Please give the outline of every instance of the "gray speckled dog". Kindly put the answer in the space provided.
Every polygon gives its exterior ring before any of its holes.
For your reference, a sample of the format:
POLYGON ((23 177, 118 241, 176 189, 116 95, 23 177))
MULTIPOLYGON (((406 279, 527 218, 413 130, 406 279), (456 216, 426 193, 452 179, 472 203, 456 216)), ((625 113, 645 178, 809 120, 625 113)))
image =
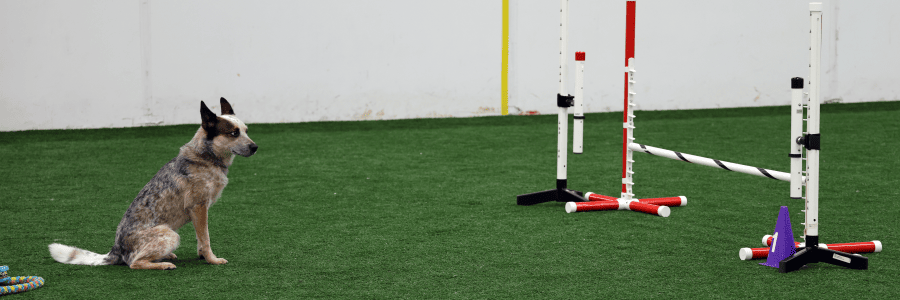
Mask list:
POLYGON ((248 157, 254 154, 259 147, 247 136, 247 126, 235 116, 231 106, 225 99, 220 98, 222 116, 217 116, 201 101, 201 127, 190 142, 181 147, 179 155, 163 166, 153 178, 139 193, 125 213, 117 229, 114 245, 108 254, 102 255, 73 247, 55 243, 49 245, 50 254, 56 261, 69 264, 94 265, 127 264, 133 269, 176 269, 175 265, 169 262, 158 262, 164 259, 175 259, 173 252, 178 246, 180 238, 176 231, 188 222, 193 222, 197 239, 197 253, 211 264, 225 264, 227 260, 217 257, 211 250, 208 229, 208 208, 217 201, 228 182, 227 173, 235 155, 248 157))

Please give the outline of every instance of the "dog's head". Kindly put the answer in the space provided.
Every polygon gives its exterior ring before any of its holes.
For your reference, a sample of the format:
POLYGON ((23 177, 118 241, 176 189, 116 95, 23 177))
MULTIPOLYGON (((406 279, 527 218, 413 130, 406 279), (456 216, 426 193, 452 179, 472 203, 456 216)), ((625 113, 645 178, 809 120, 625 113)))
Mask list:
POLYGON ((235 154, 247 157, 251 156, 257 151, 258 147, 247 135, 247 126, 239 119, 234 114, 232 107, 225 98, 220 98, 221 110, 221 116, 216 116, 201 100, 201 110, 202 128, 206 133, 206 139, 212 142, 213 151, 218 155, 224 157, 235 154))

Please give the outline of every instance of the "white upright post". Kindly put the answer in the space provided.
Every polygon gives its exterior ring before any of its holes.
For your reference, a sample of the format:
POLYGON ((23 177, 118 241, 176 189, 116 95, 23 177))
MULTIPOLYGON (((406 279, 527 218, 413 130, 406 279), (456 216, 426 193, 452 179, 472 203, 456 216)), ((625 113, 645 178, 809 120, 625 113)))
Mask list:
POLYGON ((561 5, 560 14, 561 18, 560 25, 560 57, 559 80, 559 92, 557 96, 558 118, 557 169, 556 189, 520 195, 517 196, 517 205, 530 205, 552 201, 563 202, 585 202, 581 192, 568 189, 567 184, 568 116, 567 108, 573 106, 573 96, 567 94, 566 88, 567 76, 567 61, 566 57, 567 39, 568 0, 561 0, 561 5))
POLYGON ((806 243, 788 257, 778 261, 777 266, 781 274, 801 269, 805 265, 822 262, 834 265, 863 270, 868 269, 868 258, 822 247, 819 241, 819 224, 818 211, 819 180, 820 124, 820 110, 821 88, 820 81, 821 65, 822 3, 810 3, 810 54, 809 99, 806 111, 807 112, 806 125, 807 130, 802 139, 798 140, 806 149, 806 176, 804 232, 803 237, 806 243))
POLYGON ((583 153, 583 134, 584 118, 583 97, 584 74, 585 52, 576 52, 575 56, 576 66, 576 77, 574 101, 574 118, 573 147, 573 153, 578 154, 583 153))
MULTIPOLYGON (((626 101, 627 121, 623 123, 626 137, 625 143, 628 145, 633 144, 635 139, 633 134, 634 124, 634 112, 636 91, 635 90, 635 57, 628 58, 628 65, 626 69, 627 73, 627 88, 626 101)), ((633 186, 634 185, 633 178, 634 171, 633 170, 633 151, 630 147, 626 147, 624 158, 625 172, 622 183, 625 188, 620 197, 625 200, 632 200, 634 195, 633 186)))
POLYGON ((807 134, 805 143, 814 147, 807 147, 807 173, 805 223, 804 237, 806 245, 814 247, 818 244, 818 222, 819 162, 820 126, 820 80, 822 29, 822 3, 810 3, 810 20, 811 24, 810 39, 811 44, 810 51, 809 102, 807 113, 807 134))
POLYGON ((568 143, 567 139, 568 129, 568 118, 567 107, 570 105, 562 105, 559 99, 567 95, 566 90, 567 60, 566 61, 567 43, 567 21, 568 11, 567 4, 568 0, 561 0, 561 19, 560 28, 561 32, 560 43, 560 62, 558 106, 558 143, 557 176, 557 189, 566 189, 567 169, 567 153, 568 143))
POLYGON ((797 140, 803 135, 803 119, 804 107, 802 99, 803 95, 803 78, 796 77, 791 79, 792 96, 791 99, 791 121, 790 130, 791 144, 789 156, 790 158, 790 197, 794 199, 802 199, 802 194, 803 177, 802 172, 802 146, 797 140))

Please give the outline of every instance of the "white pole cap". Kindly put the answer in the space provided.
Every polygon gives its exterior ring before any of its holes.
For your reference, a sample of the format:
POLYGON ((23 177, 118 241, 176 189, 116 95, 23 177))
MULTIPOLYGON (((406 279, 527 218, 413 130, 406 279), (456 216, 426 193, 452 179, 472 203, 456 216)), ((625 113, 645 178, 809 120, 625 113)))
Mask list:
POLYGON ((739 251, 739 258, 742 260, 747 260, 752 259, 752 249, 750 248, 741 248, 739 251))
POLYGON ((822 3, 820 2, 811 2, 809 5, 809 7, 810 11, 821 12, 822 10, 822 3))
POLYGON ((670 214, 671 209, 667 206, 660 206, 658 210, 658 212, 659 216, 664 217, 668 217, 670 214))

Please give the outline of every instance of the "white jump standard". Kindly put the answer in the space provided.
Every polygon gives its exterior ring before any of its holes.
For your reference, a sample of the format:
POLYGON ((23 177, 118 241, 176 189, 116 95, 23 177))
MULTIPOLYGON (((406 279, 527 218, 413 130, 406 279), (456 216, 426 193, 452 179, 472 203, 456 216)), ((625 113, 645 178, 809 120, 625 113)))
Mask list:
MULTIPOLYGON (((556 183, 556 189, 521 195, 517 196, 517 205, 530 205, 552 201, 563 202, 584 202, 583 194, 579 191, 569 190, 567 186, 568 116, 568 107, 573 107, 575 103, 582 104, 581 99, 575 100, 575 96, 570 95, 566 92, 567 64, 566 56, 567 24, 568 15, 567 0, 561 0, 561 8, 560 69, 559 92, 557 96, 558 120, 557 178, 556 183)), ((583 73, 584 52, 580 52, 575 56, 580 58, 578 76, 583 73)), ((583 80, 577 80, 576 94, 580 99, 583 80)), ((583 122, 583 110, 576 108, 576 120, 583 122)), ((576 140, 581 138, 580 131, 576 135, 576 140)), ((576 141, 576 145, 580 145, 581 141, 576 141)), ((576 129, 584 128, 576 126, 576 129)))
MULTIPOLYGON (((791 159, 796 162, 804 159, 802 154, 798 158, 793 148, 800 144, 805 148, 806 174, 806 180, 802 182, 806 186, 805 193, 805 214, 804 231, 805 247, 801 248, 793 255, 779 262, 779 272, 791 272, 811 263, 817 263, 821 262, 845 267, 853 269, 868 269, 868 259, 862 256, 819 247, 819 234, 818 229, 819 221, 819 175, 820 127, 820 90, 822 27, 822 3, 810 3, 810 60, 809 97, 806 109, 806 132, 801 136, 792 136, 792 150, 790 154, 791 159)), ((800 168, 799 163, 792 163, 792 177, 793 181, 799 181, 800 168)), ((792 110, 803 106, 802 99, 797 99, 796 95, 801 94, 795 92, 792 101, 792 110)), ((794 78, 792 82, 792 89, 802 89, 802 79, 794 78)), ((792 188, 802 183, 792 183, 791 197, 795 198, 801 195, 792 188)), ((802 118, 801 114, 792 113, 792 118, 802 118)), ((792 120, 792 124, 803 122, 792 120)), ((795 129, 791 132, 802 131, 802 129, 795 129)))
POLYGON ((616 210, 628 210, 646 213, 663 217, 668 217, 671 213, 669 206, 685 206, 687 202, 686 197, 682 196, 662 198, 638 199, 634 197, 633 162, 632 151, 626 146, 633 141, 634 117, 634 102, 636 95, 635 82, 635 25, 636 1, 627 1, 626 6, 625 77, 623 122, 622 191, 620 197, 605 196, 589 192, 585 194, 588 202, 579 203, 571 202, 566 204, 567 213, 587 211, 616 210))

